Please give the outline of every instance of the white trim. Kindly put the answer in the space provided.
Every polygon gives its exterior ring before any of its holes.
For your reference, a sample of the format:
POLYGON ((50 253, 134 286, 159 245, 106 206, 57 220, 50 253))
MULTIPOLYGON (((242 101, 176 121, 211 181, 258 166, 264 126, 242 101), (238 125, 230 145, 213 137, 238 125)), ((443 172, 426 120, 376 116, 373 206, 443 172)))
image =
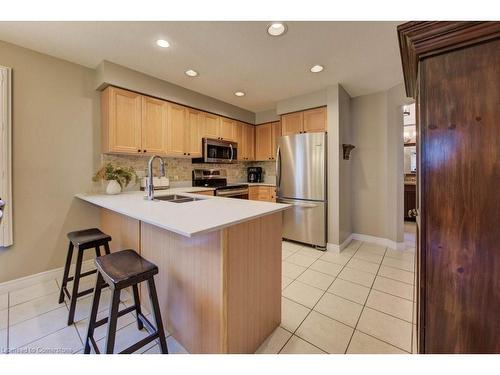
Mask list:
POLYGON ((337 244, 327 243, 327 250, 330 251, 334 252, 339 253, 347 247, 352 240, 353 238, 353 234, 351 233, 342 244, 338 245, 337 244))
POLYGON ((405 242, 397 242, 384 238, 377 237, 369 235, 354 233, 352 235, 352 239, 358 240, 375 244, 388 247, 392 249, 399 250, 404 250, 405 248, 405 242))
POLYGON ((0 247, 12 246, 13 242, 12 218, 13 214, 12 205, 12 101, 11 96, 12 92, 11 83, 11 68, 0 66, 0 159, 0 196, 5 203, 2 219, 0 225, 0 247))
MULTIPOLYGON (((10 292, 24 288, 50 280, 62 278, 62 274, 64 267, 58 268, 23 277, 7 281, 0 284, 0 295, 5 293, 10 292)), ((82 267, 94 261, 94 259, 89 259, 89 260, 82 262, 82 267)))

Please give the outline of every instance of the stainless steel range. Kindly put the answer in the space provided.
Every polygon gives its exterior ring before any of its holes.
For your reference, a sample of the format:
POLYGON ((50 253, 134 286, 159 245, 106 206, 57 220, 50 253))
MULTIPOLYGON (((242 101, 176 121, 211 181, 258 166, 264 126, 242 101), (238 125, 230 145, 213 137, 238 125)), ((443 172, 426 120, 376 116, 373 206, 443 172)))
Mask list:
POLYGON ((244 199, 248 199, 248 184, 228 184, 226 170, 222 169, 194 169, 192 173, 192 187, 215 187, 215 195, 217 196, 235 198, 244 199))

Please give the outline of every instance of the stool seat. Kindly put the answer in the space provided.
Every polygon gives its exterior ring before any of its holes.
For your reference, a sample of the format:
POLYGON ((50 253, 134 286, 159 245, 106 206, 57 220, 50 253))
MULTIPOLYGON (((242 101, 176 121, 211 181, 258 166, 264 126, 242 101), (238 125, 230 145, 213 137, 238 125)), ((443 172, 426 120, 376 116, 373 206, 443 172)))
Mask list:
POLYGON ((104 233, 97 228, 87 229, 78 231, 74 231, 67 234, 68 239, 72 242, 75 247, 79 247, 84 245, 90 247, 94 247, 94 245, 99 244, 106 242, 111 241, 111 236, 104 233))
POLYGON ((137 327, 140 331, 145 328, 149 335, 124 349, 119 353, 133 353, 154 340, 158 340, 162 352, 167 355, 168 351, 155 284, 154 277, 158 272, 158 267, 145 259, 132 249, 127 249, 96 258, 95 263, 97 267, 97 277, 87 329, 84 353, 90 354, 92 346, 96 354, 101 353, 94 337, 94 330, 102 325, 108 324, 107 330, 105 352, 109 354, 114 353, 114 349, 117 330, 117 321, 119 317, 136 311, 137 327), (140 282, 146 282, 152 314, 156 327, 149 321, 142 312, 139 293, 139 286, 140 282), (111 299, 108 317, 97 320, 98 308, 102 289, 107 286, 111 288, 111 299), (134 304, 123 309, 119 309, 121 290, 132 286, 134 304))
POLYGON ((127 249, 104 256, 95 259, 95 263, 99 272, 110 287, 117 287, 121 288, 138 283, 147 279, 158 273, 158 267, 152 263, 143 258, 132 249, 127 249))

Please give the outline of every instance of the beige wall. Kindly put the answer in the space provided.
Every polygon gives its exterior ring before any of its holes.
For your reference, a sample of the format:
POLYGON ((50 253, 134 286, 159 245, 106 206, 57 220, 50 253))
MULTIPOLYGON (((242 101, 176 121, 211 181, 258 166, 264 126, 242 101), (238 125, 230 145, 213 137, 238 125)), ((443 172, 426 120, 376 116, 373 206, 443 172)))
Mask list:
POLYGON ((255 115, 255 124, 262 124, 270 122, 280 121, 280 116, 276 113, 276 109, 272 109, 264 111, 258 112, 255 115))
POLYGON ((351 99, 349 95, 343 87, 339 85, 338 104, 339 102, 339 147, 338 151, 339 163, 339 215, 339 245, 348 239, 352 232, 352 219, 351 215, 352 191, 351 180, 352 158, 349 160, 343 160, 343 151, 342 144, 352 144, 351 113, 350 107, 351 99))
POLYGON ((94 71, 86 68, 9 44, 0 41, 0 65, 11 67, 13 72, 13 205, 14 245, 0 250, 0 282, 63 266, 67 247, 66 233, 79 228, 99 226, 99 217, 96 209, 73 198, 74 194, 88 189, 91 185, 91 176, 99 162, 99 101, 93 85, 94 71))
POLYGON ((353 143, 356 147, 352 154, 352 232, 386 239, 398 243, 404 242, 403 201, 404 188, 403 181, 404 177, 403 168, 403 120, 402 105, 412 102, 405 96, 403 83, 386 91, 364 96, 353 98, 351 102, 351 115, 353 143))
POLYGON ((327 110, 328 144, 328 243, 332 249, 336 249, 340 245, 351 235, 351 161, 345 161, 342 157, 342 144, 351 142, 350 104, 351 98, 341 85, 332 85, 327 88, 327 110))
POLYGON ((104 60, 96 69, 95 87, 102 90, 108 85, 113 85, 181 104, 249 123, 255 124, 255 113, 202 94, 154 77, 145 74, 104 60))

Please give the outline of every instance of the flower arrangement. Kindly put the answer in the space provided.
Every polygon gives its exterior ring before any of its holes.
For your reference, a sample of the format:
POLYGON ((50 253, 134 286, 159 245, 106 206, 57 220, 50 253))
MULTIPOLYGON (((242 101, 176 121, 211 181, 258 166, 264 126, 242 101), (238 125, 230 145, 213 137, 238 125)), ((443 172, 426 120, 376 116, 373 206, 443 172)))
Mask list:
POLYGON ((132 167, 128 167, 116 166, 111 163, 106 163, 102 168, 97 171, 92 180, 95 182, 102 181, 115 181, 120 185, 120 190, 127 186, 133 179, 136 184, 138 181, 138 177, 136 173, 132 167))

